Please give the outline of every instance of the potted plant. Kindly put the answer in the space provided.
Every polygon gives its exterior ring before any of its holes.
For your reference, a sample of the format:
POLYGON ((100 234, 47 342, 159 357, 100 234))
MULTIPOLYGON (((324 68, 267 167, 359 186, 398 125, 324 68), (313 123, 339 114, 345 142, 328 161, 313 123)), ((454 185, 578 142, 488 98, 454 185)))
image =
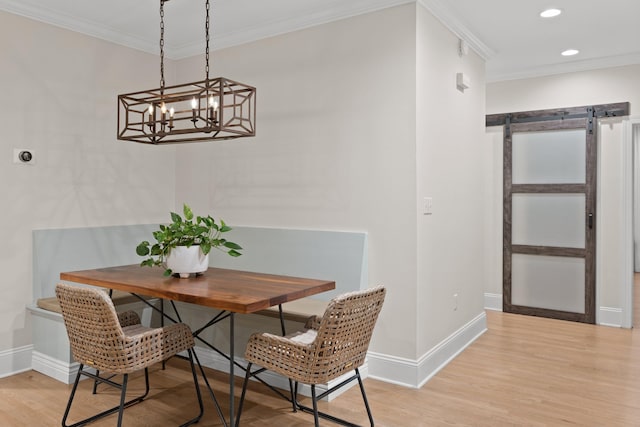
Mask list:
POLYGON ((165 268, 164 275, 179 274, 181 278, 186 278, 192 273, 200 274, 208 269, 208 255, 212 248, 216 248, 234 257, 240 256, 241 246, 222 237, 222 234, 232 230, 221 218, 219 224, 209 215, 205 217, 199 216, 195 217, 190 207, 184 203, 183 208, 184 217, 171 211, 171 223, 167 225, 160 225, 159 230, 152 233, 157 242, 152 245, 149 241, 142 241, 136 248, 136 253, 140 256, 149 257, 141 262, 140 266, 161 266, 165 268))

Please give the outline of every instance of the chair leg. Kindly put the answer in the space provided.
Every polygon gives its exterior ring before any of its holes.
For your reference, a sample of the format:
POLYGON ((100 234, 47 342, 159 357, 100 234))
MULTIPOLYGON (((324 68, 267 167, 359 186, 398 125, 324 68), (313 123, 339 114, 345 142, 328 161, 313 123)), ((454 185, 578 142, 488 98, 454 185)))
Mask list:
POLYGON ((311 387, 313 410, 314 417, 315 427, 319 427, 319 417, 317 403, 316 393, 315 384, 312 384, 311 387))
MULTIPOLYGON (((204 382, 214 403, 215 408, 220 419, 223 420, 225 419, 222 410, 218 401, 209 382, 207 378, 204 370, 201 363, 200 363, 196 352, 194 351, 192 352, 194 359, 198 366, 204 381, 204 382)), ((224 422, 226 426, 226 422, 224 422)))
POLYGON ((193 349, 188 349, 188 354, 193 378, 200 411, 198 415, 194 418, 183 424, 179 427, 186 427, 199 422, 199 421, 203 415, 204 409, 203 403, 198 381, 197 376, 193 355, 192 353, 193 349))
POLYGON ((294 381, 294 387, 292 395, 292 400, 293 408, 294 408, 293 412, 297 412, 300 407, 300 405, 297 400, 298 390, 299 386, 299 382, 298 381, 294 381))
POLYGON ((124 409, 126 398, 126 391, 128 380, 128 374, 124 374, 123 376, 123 380, 121 390, 121 396, 119 409, 118 414, 118 418, 117 427, 121 427, 124 409))
POLYGON ((368 416, 370 423, 370 427, 374 427, 374 422, 370 407, 366 395, 363 383, 358 369, 357 368, 355 369, 361 392, 362 396, 368 416))
MULTIPOLYGON (((301 411, 314 414, 314 420, 318 427, 318 418, 322 418, 337 424, 349 427, 359 427, 358 425, 344 419, 339 418, 324 412, 319 411, 317 407, 317 401, 320 400, 356 379, 358 380, 361 392, 364 402, 371 427, 374 427, 374 422, 367 398, 364 390, 364 386, 358 369, 355 369, 354 375, 345 380, 341 383, 317 395, 315 385, 311 385, 311 390, 313 407, 306 406, 296 401, 296 407, 301 411)), ((296 384, 296 395, 297 393, 297 382, 296 384)))
POLYGON ((96 370, 94 382, 93 387, 92 394, 97 394, 97 390, 98 386, 104 379, 109 380, 117 376, 115 375, 111 375, 107 377, 100 377, 100 371, 96 370))
POLYGON ((247 387, 251 374, 251 369, 253 363, 249 362, 246 368, 245 378, 243 382, 243 385, 240 400, 238 406, 236 421, 236 427, 239 427, 240 419, 243 407, 247 387))
POLYGON ((145 393, 141 396, 138 398, 141 400, 145 398, 148 394, 150 389, 149 382, 149 375, 148 368, 146 368, 144 369, 145 379, 145 393))
POLYGON ((289 386, 291 394, 291 400, 293 412, 297 412, 297 381, 295 386, 295 388, 293 380, 289 379, 289 386))
MULTIPOLYGON (((94 382, 92 394, 96 395, 95 394, 97 393, 97 389, 99 381, 98 380, 94 380, 94 382)), ((98 376, 100 375, 100 371, 98 370, 96 370, 96 376, 98 376)))
POLYGON ((66 421, 76 392, 79 382, 80 378, 82 374, 83 364, 80 364, 69 398, 64 414, 62 420, 62 426, 67 427, 66 421))
POLYGON ((118 412, 119 414, 119 426, 121 422, 123 409, 140 402, 145 398, 149 391, 148 370, 145 368, 145 380, 146 390, 144 395, 123 402, 126 391, 126 386, 128 379, 127 375, 124 376, 123 383, 119 384, 105 378, 101 378, 91 373, 84 371, 84 365, 80 364, 70 395, 61 423, 63 427, 78 427, 83 426, 96 420, 118 412), (121 389, 121 395, 120 404, 109 409, 87 418, 69 425, 66 423, 77 389, 81 375, 88 377, 121 389))

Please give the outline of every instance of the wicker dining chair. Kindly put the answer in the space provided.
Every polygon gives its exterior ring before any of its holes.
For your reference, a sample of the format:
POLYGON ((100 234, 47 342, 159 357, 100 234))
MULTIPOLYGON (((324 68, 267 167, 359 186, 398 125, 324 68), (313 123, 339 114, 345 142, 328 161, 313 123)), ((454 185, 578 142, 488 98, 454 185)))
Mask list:
POLYGON ((364 362, 374 327, 385 298, 386 290, 382 285, 370 289, 343 294, 331 300, 322 317, 316 316, 309 318, 303 331, 283 337, 267 333, 255 333, 249 339, 245 354, 248 364, 239 405, 236 427, 239 423, 249 378, 265 370, 273 371, 286 377, 293 381, 295 385, 291 391, 291 401, 294 411, 300 410, 314 414, 315 427, 319 426, 319 417, 344 425, 351 426, 356 425, 342 419, 318 411, 316 402, 357 378, 371 427, 374 423, 359 370, 364 362), (297 400, 298 383, 311 385, 312 408, 301 405, 297 400), (339 384, 316 396, 316 385, 326 383, 352 371, 353 375, 339 384), (252 364, 260 366, 258 370, 251 372, 252 364))
POLYGON ((118 314, 111 300, 105 291, 93 288, 73 286, 60 282, 56 287, 56 295, 62 309, 62 313, 74 359, 80 364, 62 421, 62 427, 78 427, 118 411, 118 426, 122 425, 123 412, 125 408, 142 401, 149 393, 149 382, 148 367, 186 350, 188 353, 200 411, 199 415, 183 424, 185 427, 199 421, 203 413, 203 404, 193 361, 194 338, 188 326, 181 323, 173 324, 160 328, 151 328, 142 326, 138 315, 132 311, 118 314), (120 404, 90 417, 67 426, 67 420, 80 379, 82 375, 121 389, 120 404), (143 369, 145 377, 145 393, 140 396, 125 402, 129 374, 143 369), (123 378, 121 383, 114 382, 111 378, 122 373, 123 378), (96 375, 86 369, 91 368, 96 369, 96 375), (109 373, 111 377, 103 377, 103 373, 109 373))

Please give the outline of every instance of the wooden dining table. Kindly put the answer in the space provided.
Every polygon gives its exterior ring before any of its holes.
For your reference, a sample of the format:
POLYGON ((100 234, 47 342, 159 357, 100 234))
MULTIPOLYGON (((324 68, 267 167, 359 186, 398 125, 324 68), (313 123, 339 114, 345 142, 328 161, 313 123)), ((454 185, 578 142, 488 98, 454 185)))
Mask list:
MULTIPOLYGON (((61 280, 79 283, 128 292, 145 300, 142 296, 160 298, 164 300, 176 301, 210 307, 220 310, 216 317, 204 327, 195 330, 194 336, 204 341, 199 335, 205 328, 216 324, 223 319, 229 319, 229 394, 229 425, 234 426, 234 368, 235 364, 234 345, 234 314, 250 314, 278 305, 282 316, 282 304, 299 299, 335 289, 335 282, 331 281, 216 268, 209 268, 204 274, 184 279, 163 276, 163 269, 159 267, 142 267, 138 264, 59 273, 61 280)), ((180 321, 180 317, 174 305, 178 319, 174 319, 164 313, 163 316, 175 321, 180 321)), ((214 400, 213 392, 205 377, 205 381, 214 400)), ((220 413, 223 423, 227 425, 224 416, 220 413)), ((209 347, 214 348, 211 343, 206 343, 209 347)))

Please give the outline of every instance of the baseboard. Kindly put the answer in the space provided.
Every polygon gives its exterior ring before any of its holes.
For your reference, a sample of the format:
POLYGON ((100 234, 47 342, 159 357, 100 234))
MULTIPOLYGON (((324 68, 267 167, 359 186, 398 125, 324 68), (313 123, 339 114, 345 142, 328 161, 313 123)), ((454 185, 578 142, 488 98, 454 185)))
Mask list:
MULTIPOLYGON (((417 388, 426 382, 486 330, 486 314, 483 312, 416 361, 373 352, 368 353, 367 362, 359 369, 363 378, 370 376, 384 381, 417 388)), ((32 346, 0 353, 0 375, 8 376, 31 368, 69 385, 77 373, 78 365, 55 359, 33 350, 32 346)), ((209 348, 197 347, 197 353, 202 365, 223 372, 229 373, 229 364, 227 359, 209 348)), ((270 372, 266 372, 261 376, 267 383, 284 390, 288 390, 288 382, 285 378, 270 372)), ((319 394, 335 384, 341 383, 342 377, 331 383, 317 386, 319 394)), ((330 399, 337 397, 341 392, 346 391, 349 387, 344 387, 337 392, 330 395, 330 399)), ((303 395, 310 395, 310 388, 302 387, 300 391, 303 395)), ((239 367, 233 371, 238 376, 243 376, 243 371, 239 367)), ((237 362, 244 366, 246 362, 240 358, 236 358, 237 362)), ((609 319, 608 324, 615 324, 615 319, 609 319)), ((614 314, 616 310, 608 310, 608 314, 614 314)))
MULTIPOLYGON (((229 373, 229 361, 218 353, 208 348, 202 347, 196 347, 196 353, 201 365, 222 372, 229 373)), ((260 378, 270 385, 280 389, 287 393, 289 389, 288 379, 280 375, 270 371, 266 371, 260 375, 260 378)), ((328 389, 335 386, 351 376, 353 374, 349 373, 335 379, 326 384, 320 384, 316 386, 317 394, 321 394, 328 389)), ((325 400, 330 401, 334 399, 351 387, 357 384, 357 382, 352 382, 330 394, 325 400)), ((305 396, 311 396, 311 391, 309 385, 300 384, 298 392, 305 396)), ((364 380, 369 374, 368 362, 366 361, 359 369, 361 377, 364 380)), ((244 370, 234 367, 234 376, 239 377, 244 377, 244 370)), ((242 366, 246 366, 247 362, 243 358, 235 357, 235 361, 242 366)))
POLYGON ((495 311, 502 311, 503 303, 502 298, 502 294, 488 293, 484 293, 484 303, 485 309, 495 311))
POLYGON ((71 384, 75 379, 79 368, 79 364, 75 362, 71 363, 71 364, 61 360, 56 359, 38 351, 33 351, 32 358, 32 369, 66 384, 71 384))
POLYGON ((623 311, 621 308, 609 307, 605 307, 601 306, 598 311, 597 324, 605 326, 616 327, 622 327, 623 321, 623 311))
MULTIPOLYGON (((32 346, 26 346, 22 355, 20 349, 4 352, 10 355, 21 355, 13 359, 22 360, 21 364, 13 364, 17 366, 21 366, 21 370, 2 370, 3 376, 8 376, 32 369, 66 384, 71 384, 75 379, 80 365, 75 362, 69 363, 49 356, 40 352, 34 351, 32 346)), ((230 368, 228 360, 211 349, 200 347, 196 347, 197 356, 202 366, 228 373, 230 368)), ((269 384, 286 392, 289 388, 289 384, 286 378, 272 372, 266 371, 259 377, 269 384)), ((326 384, 319 384, 316 388, 319 394, 338 384, 351 375, 347 374, 326 384)), ((329 402, 358 382, 353 382, 329 395, 326 400, 329 402)), ((311 396, 310 386, 300 384, 299 393, 306 396, 311 396)), ((362 379, 367 378, 369 370, 367 362, 359 369, 362 379)), ((234 370, 234 376, 244 377, 244 371, 236 366, 234 370)), ((0 352, 0 368, 10 364, 10 359, 5 363, 3 359, 4 354, 0 352)), ((243 366, 248 365, 244 359, 236 357, 236 362, 243 366)), ((185 351, 181 356, 187 356, 185 351)))
MULTIPOLYGON (((362 378, 370 377, 391 383, 418 389, 475 340, 486 331, 486 315, 484 311, 416 361, 373 352, 368 352, 367 361, 360 369, 362 378)), ((78 364, 61 361, 34 350, 31 345, 0 352, 0 378, 9 376, 33 369, 66 384, 70 384, 77 374, 78 364)), ((197 354, 203 366, 227 373, 229 372, 229 364, 227 359, 210 349, 196 346, 197 354)), ((611 307, 600 307, 598 314, 598 324, 606 326, 622 327, 622 309, 611 307)), ((265 372, 261 376, 267 383, 283 390, 288 390, 288 382, 286 378, 271 372, 265 372)), ((343 378, 339 378, 330 383, 318 386, 318 394, 332 386, 341 382, 343 378)), ((501 294, 485 294, 485 302, 501 300, 501 294)), ((356 382, 354 382, 329 396, 330 401, 346 390, 356 382)), ((311 391, 307 385, 299 389, 301 394, 309 396, 311 391)), ((237 367, 234 371, 236 376, 243 376, 243 371, 237 367)), ((243 367, 247 363, 241 358, 235 358, 243 367)))
POLYGON ((33 349, 33 345, 28 345, 0 352, 0 378, 6 377, 26 371, 31 370, 31 358, 33 349))
POLYGON ((408 387, 419 388, 487 330, 486 323, 486 315, 483 311, 453 334, 444 340, 416 361, 402 358, 395 357, 373 352, 368 353, 369 365, 369 377, 408 387))
MULTIPOLYGON (((623 323, 623 312, 622 308, 600 306, 597 313, 596 323, 603 326, 618 327, 622 327, 623 323)), ((485 308, 486 310, 502 311, 502 294, 486 293, 484 294, 485 308)))

